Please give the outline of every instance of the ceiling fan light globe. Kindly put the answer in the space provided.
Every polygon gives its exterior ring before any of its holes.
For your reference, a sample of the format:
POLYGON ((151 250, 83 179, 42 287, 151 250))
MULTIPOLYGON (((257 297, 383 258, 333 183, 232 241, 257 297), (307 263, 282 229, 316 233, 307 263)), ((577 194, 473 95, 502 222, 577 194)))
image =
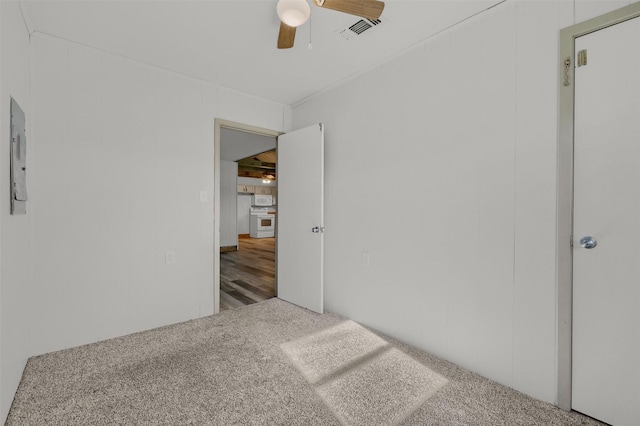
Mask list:
POLYGON ((306 0, 279 0, 277 7, 277 14, 282 22, 291 27, 296 27, 305 23, 308 19, 310 15, 310 8, 306 0))

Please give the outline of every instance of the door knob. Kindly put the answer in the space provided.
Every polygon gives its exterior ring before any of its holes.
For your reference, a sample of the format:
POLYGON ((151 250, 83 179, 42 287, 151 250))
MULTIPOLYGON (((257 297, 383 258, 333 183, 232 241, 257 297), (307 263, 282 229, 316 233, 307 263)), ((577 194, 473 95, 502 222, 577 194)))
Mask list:
POLYGON ((324 231, 324 227, 320 227, 316 226, 317 227, 314 227, 310 230, 314 233, 323 233, 324 231))
POLYGON ((579 242, 581 246, 582 247, 586 249, 591 249, 596 247, 597 246, 597 242, 593 237, 589 236, 583 236, 580 240, 579 242))

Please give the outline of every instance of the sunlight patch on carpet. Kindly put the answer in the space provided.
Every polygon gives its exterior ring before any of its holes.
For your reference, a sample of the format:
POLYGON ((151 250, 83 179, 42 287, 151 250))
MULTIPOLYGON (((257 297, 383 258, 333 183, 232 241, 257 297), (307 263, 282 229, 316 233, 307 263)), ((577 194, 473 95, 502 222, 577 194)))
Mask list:
POLYGON ((378 350, 388 346, 388 342, 356 323, 352 321, 345 321, 338 325, 309 336, 290 342, 285 343, 281 345, 282 350, 289 356, 296 366, 310 383, 316 383, 339 370, 359 361, 378 350))
POLYGON ((352 370, 336 379, 317 388, 317 392, 338 417, 343 424, 352 426, 377 424, 394 425, 402 421, 421 405, 439 389, 449 381, 397 349, 392 348, 360 367, 352 370))
POLYGON ((403 421, 436 392, 447 383, 447 379, 433 371, 363 327, 352 321, 346 321, 336 326, 285 344, 280 346, 311 384, 315 384, 315 390, 343 425, 353 426, 378 424, 395 425, 403 421))

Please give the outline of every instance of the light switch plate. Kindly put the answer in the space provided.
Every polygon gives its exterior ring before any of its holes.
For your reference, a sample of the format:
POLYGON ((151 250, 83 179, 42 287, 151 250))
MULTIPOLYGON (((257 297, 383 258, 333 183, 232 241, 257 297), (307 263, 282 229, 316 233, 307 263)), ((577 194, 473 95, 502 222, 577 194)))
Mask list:
POLYGON ((174 251, 166 251, 165 254, 165 261, 166 265, 175 264, 176 262, 176 255, 174 251))
POLYGON ((207 191, 203 190, 201 190, 200 193, 200 202, 202 203, 206 203, 208 200, 208 196, 207 191))

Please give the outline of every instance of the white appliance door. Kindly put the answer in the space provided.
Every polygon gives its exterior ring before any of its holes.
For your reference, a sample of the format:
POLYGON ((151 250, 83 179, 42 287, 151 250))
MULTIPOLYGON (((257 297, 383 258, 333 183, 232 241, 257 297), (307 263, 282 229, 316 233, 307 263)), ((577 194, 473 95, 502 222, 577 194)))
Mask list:
POLYGON ((279 136, 277 145, 278 213, 277 236, 277 296, 282 299, 319 313, 323 313, 323 271, 324 169, 324 129, 321 123, 279 136))
POLYGON ((574 186, 573 315, 572 408, 608 423, 619 426, 640 424, 640 278, 640 48, 640 17, 576 39, 576 52, 587 49, 587 65, 576 68, 575 87, 574 186), (593 237, 596 245, 588 238, 580 239, 587 236, 593 237))
POLYGON ((261 230, 273 230, 274 228, 274 219, 272 215, 262 215, 264 216, 259 216, 259 218, 260 226, 261 230))

